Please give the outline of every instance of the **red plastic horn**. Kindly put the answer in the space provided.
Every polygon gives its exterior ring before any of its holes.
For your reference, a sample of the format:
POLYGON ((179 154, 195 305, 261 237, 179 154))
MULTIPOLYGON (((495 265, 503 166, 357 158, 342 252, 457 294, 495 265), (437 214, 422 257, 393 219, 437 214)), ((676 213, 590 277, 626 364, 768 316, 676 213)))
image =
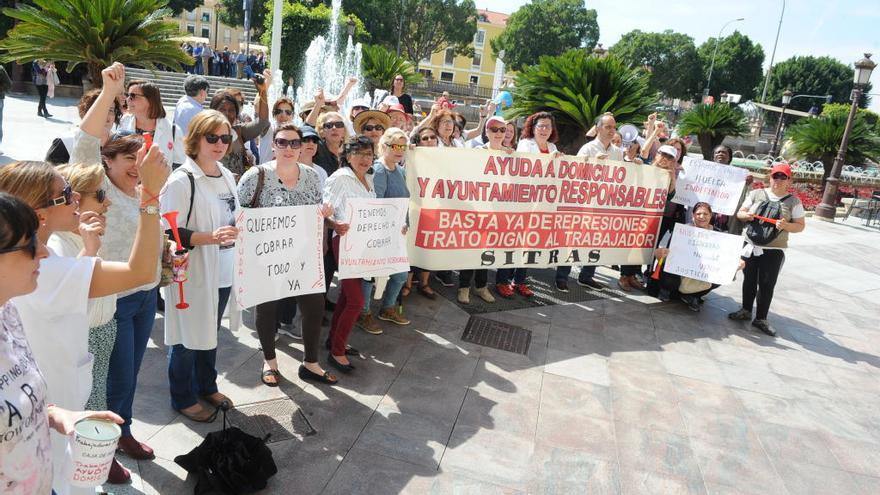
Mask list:
POLYGON ((663 258, 659 258, 656 264, 656 267, 654 271, 651 276, 651 279, 655 280, 659 280, 660 279, 660 275, 662 271, 662 266, 665 259, 665 257, 663 258))
POLYGON ((754 215, 754 218, 764 222, 769 223, 772 225, 776 226, 778 222, 778 220, 777 219, 773 219, 766 217, 762 216, 754 215))
MULTIPOLYGON (((169 224, 171 231, 178 249, 176 250, 175 255, 180 256, 186 254, 187 250, 184 248, 180 238, 177 222, 178 211, 171 211, 164 214, 163 216, 169 224)), ((175 280, 178 285, 179 295, 180 302, 175 307, 178 309, 186 309, 190 306, 185 300, 183 285, 186 276, 180 277, 177 275, 178 271, 175 275, 175 280)))

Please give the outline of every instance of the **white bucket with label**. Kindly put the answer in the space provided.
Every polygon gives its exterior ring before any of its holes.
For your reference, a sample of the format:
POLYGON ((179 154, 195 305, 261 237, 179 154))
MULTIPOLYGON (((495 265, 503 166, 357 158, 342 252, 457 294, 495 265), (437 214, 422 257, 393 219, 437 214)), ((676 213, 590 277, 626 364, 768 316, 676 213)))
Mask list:
POLYGON ((82 487, 93 487, 103 484, 107 479, 121 433, 121 428, 116 424, 110 421, 99 419, 87 418, 76 422, 72 445, 73 473, 70 481, 73 486, 82 487))

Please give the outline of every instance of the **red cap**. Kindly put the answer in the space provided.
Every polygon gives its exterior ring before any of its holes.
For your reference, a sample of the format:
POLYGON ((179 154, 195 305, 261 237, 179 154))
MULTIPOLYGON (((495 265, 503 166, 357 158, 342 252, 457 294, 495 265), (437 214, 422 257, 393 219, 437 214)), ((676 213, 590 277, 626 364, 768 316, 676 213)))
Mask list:
POLYGON ((406 114, 405 108, 404 108, 402 104, 397 103, 397 104, 390 105, 388 109, 387 108, 386 113, 390 113, 395 111, 400 112, 406 114))
POLYGON ((790 165, 786 163, 776 163, 771 169, 770 174, 771 176, 776 173, 782 173, 790 178, 792 175, 792 173, 790 165))

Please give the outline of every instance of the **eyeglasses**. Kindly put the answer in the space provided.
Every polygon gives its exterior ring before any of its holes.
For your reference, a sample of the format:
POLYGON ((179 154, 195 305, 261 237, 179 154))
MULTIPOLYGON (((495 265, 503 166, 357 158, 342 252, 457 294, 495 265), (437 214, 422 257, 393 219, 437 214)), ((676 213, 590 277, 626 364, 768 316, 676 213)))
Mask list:
POLYGON ((422 136, 418 139, 422 142, 430 141, 434 140, 434 141, 438 139, 437 136, 432 134, 433 135, 428 135, 422 136))
POLYGON ((548 124, 538 124, 534 126, 536 127, 534 128, 539 129, 547 130, 552 129, 552 125, 548 124))
POLYGON ((273 114, 276 115, 278 115, 282 113, 289 116, 293 114, 293 110, 283 109, 276 109, 273 114))
POLYGON ((104 203, 104 202, 106 198, 106 191, 103 189, 99 189, 95 191, 90 191, 80 193, 82 194, 90 194, 94 195, 97 202, 100 203, 104 203))
POLYGON ((404 79, 400 77, 397 77, 393 80, 398 81, 404 81, 404 79))
POLYGON ((204 137, 206 141, 210 144, 216 144, 219 139, 223 144, 227 144, 231 143, 232 139, 232 135, 230 134, 216 135, 218 134, 206 134, 204 137))
POLYGON ((325 129, 330 129, 334 128, 341 129, 345 127, 345 126, 344 122, 340 121, 336 121, 338 122, 328 122, 324 123, 322 127, 325 129))
POLYGON ((291 140, 280 138, 275 138, 274 142, 277 148, 282 149, 284 148, 297 149, 301 148, 302 143, 302 139, 289 139, 291 140))
POLYGON ((36 232, 31 232, 27 243, 23 245, 15 246, 8 248, 0 249, 0 254, 3 254, 20 251, 28 251, 30 254, 32 259, 36 258, 37 246, 37 237, 36 232))
POLYGON ((777 180, 789 180, 787 179, 791 178, 783 173, 776 173, 771 175, 772 179, 777 180))
POLYGON ((506 128, 504 127, 487 127, 488 132, 497 133, 506 131, 506 128))
POLYGON ((47 202, 46 207, 51 207, 61 205, 68 205, 72 204, 73 196, 73 192, 70 184, 66 184, 62 191, 62 195, 58 197, 51 199, 47 202))
POLYGON ((378 131, 383 132, 385 131, 385 127, 380 124, 374 124, 376 125, 368 124, 363 126, 363 132, 367 132, 378 131))
POLYGON ((126 93, 123 93, 126 100, 133 100, 139 97, 144 97, 146 96, 142 94, 125 92, 126 93))
POLYGON ((404 151, 409 147, 405 144, 391 144, 390 143, 389 148, 395 151, 404 151))

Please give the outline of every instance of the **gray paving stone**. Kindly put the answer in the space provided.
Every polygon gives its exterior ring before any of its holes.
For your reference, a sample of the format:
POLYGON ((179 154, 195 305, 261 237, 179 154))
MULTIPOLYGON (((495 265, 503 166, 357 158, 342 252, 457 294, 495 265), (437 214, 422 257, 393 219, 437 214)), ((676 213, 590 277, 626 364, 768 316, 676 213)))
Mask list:
POLYGON ((578 412, 589 416, 608 420, 612 420, 612 407, 610 391, 608 387, 548 373, 544 375, 541 391, 541 409, 555 409, 564 412, 578 412))
POLYGON ((844 471, 820 466, 815 466, 792 460, 786 461, 780 460, 774 463, 789 492, 794 494, 813 495, 822 495, 831 493, 840 494, 856 494, 862 490, 850 474, 844 471))
POLYGON ((643 429, 623 423, 617 423, 616 428, 616 433, 621 471, 641 471, 671 476, 684 481, 691 491, 698 491, 705 485, 690 441, 686 436, 654 429, 643 429))
POLYGON ((583 355, 550 349, 547 353, 547 363, 544 368, 545 373, 566 377, 603 386, 610 386, 610 379, 608 369, 608 362, 605 358, 593 355, 583 355))
POLYGON ((528 493, 556 494, 583 493, 602 495, 621 495, 620 472, 616 462, 594 457, 582 451, 564 449, 560 447, 538 446, 532 459, 533 476, 528 484, 528 493))
POLYGON ((698 439, 693 439, 691 443, 705 481, 731 486, 748 491, 763 493, 783 494, 788 493, 782 481, 757 441, 745 448, 734 447, 729 449, 698 439))
POLYGON ((654 429, 685 435, 687 432, 677 400, 674 396, 665 399, 649 400, 634 394, 623 393, 615 396, 613 400, 613 413, 615 422, 628 424, 639 428, 654 429))

